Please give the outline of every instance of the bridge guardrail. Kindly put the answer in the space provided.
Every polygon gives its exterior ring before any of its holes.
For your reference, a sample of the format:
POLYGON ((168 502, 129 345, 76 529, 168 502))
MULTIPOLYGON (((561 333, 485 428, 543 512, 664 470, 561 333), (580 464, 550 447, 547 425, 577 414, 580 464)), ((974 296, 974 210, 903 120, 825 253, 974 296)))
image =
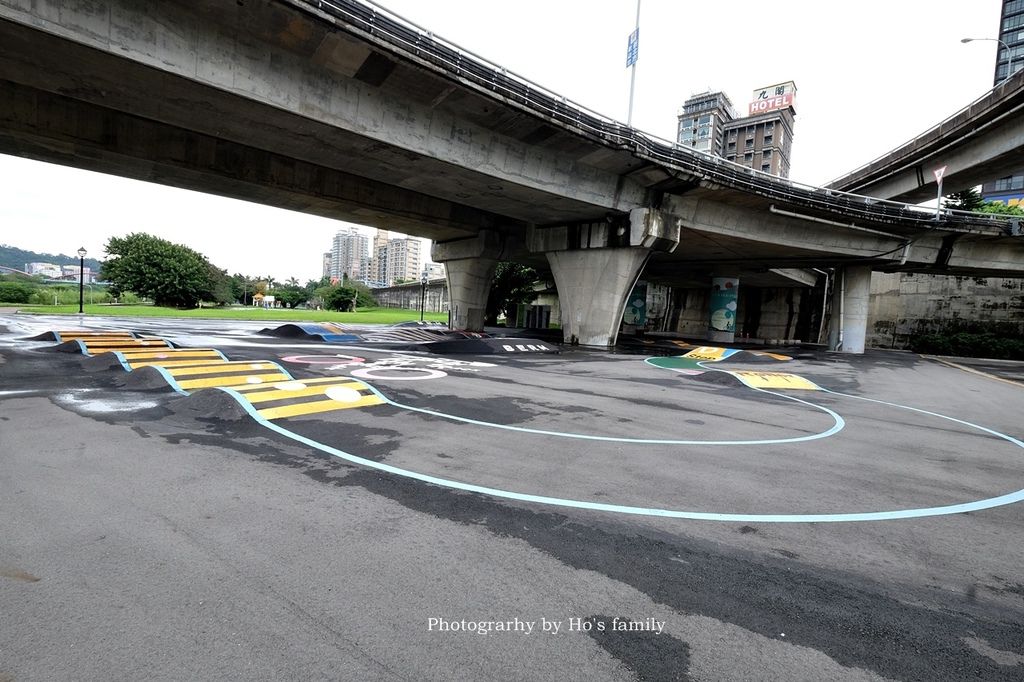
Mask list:
POLYGON ((389 45, 392 49, 439 68, 442 74, 519 106, 528 112, 576 129, 579 133, 669 168, 735 189, 753 192, 766 197, 828 211, 842 210, 846 213, 878 221, 895 221, 917 223, 928 228, 995 230, 1003 234, 1011 234, 1011 217, 942 209, 938 223, 933 209, 808 185, 764 173, 642 132, 570 100, 434 35, 429 31, 368 0, 282 0, 287 2, 312 6, 363 33, 389 45))

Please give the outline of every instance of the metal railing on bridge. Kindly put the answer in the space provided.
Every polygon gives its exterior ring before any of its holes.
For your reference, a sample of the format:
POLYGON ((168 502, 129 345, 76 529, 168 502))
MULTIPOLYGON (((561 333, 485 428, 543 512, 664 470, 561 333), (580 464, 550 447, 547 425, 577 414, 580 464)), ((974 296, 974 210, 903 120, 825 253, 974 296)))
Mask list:
POLYGON ((482 57, 435 36, 429 31, 367 0, 282 0, 290 4, 314 7, 349 26, 349 30, 363 33, 428 66, 439 68, 442 74, 520 107, 527 112, 559 123, 602 144, 628 151, 638 157, 723 186, 753 193, 772 199, 880 222, 920 223, 921 227, 985 231, 1012 234, 1017 224, 1010 217, 942 209, 937 224, 935 210, 917 206, 803 184, 746 167, 702 151, 694 150, 640 131, 561 96, 482 57))

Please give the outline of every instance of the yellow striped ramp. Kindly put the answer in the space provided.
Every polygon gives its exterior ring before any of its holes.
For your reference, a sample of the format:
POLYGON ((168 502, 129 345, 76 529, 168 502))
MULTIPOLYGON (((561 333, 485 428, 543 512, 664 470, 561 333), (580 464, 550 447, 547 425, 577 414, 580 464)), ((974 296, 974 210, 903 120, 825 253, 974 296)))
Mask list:
POLYGON ((121 351, 144 348, 154 348, 158 347, 171 348, 170 342, 164 339, 143 339, 122 338, 118 339, 77 339, 85 354, 92 355, 108 352, 121 351))
POLYGON ((291 376, 274 361, 228 361, 198 360, 184 365, 169 367, 159 365, 155 366, 180 389, 188 391, 203 388, 231 387, 287 381, 293 380, 291 376))
POLYGON ((340 377, 328 377, 286 381, 272 384, 239 386, 234 390, 249 403, 260 416, 267 419, 275 419, 376 405, 385 403, 364 382, 340 377))
POLYGON ((95 331, 73 330, 51 331, 57 341, 62 343, 67 341, 80 340, 101 340, 130 339, 134 338, 133 332, 119 331, 95 331))
POLYGON ((122 364, 128 371, 149 366, 176 367, 199 364, 211 364, 224 362, 227 360, 219 350, 208 348, 168 348, 159 350, 145 349, 133 349, 116 352, 122 364))

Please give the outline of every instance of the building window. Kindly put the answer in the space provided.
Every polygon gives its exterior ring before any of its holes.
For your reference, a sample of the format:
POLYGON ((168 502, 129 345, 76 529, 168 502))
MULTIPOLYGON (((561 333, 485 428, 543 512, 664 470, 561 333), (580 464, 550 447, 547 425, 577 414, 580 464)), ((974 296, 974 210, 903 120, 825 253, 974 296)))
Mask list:
POLYGON ((752 161, 753 157, 752 153, 749 152, 744 154, 744 161, 748 162, 752 161))
POLYGON ((745 142, 745 148, 750 149, 753 147, 753 139, 748 138, 745 142))
POLYGON ((772 144, 773 136, 771 135, 764 135, 763 139, 763 143, 764 145, 768 145, 772 144))
POLYGON ((765 132, 772 132, 775 124, 774 121, 769 121, 765 123, 765 132))
POLYGON ((729 139, 732 140, 736 140, 737 138, 737 131, 734 129, 729 131, 729 139))
POLYGON ((731 141, 727 143, 727 149, 728 151, 732 151, 736 149, 736 143, 733 141, 731 141))
POLYGON ((771 164, 762 164, 761 169, 764 172, 770 172, 771 170, 771 164))
POLYGON ((772 156, 772 151, 771 149, 767 149, 762 152, 762 158, 765 159, 770 159, 772 156))
POLYGON ((727 161, 734 162, 735 162, 736 157, 733 153, 732 155, 729 155, 726 157, 727 161))

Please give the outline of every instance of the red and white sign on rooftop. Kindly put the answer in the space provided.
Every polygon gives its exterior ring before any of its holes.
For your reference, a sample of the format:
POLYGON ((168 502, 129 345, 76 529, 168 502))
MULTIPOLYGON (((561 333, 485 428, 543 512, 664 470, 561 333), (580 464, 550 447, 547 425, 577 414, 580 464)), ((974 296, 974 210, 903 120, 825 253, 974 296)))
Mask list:
POLYGON ((796 87, 793 81, 786 82, 760 88, 753 91, 753 98, 749 105, 748 115, 759 114, 794 106, 796 87))

